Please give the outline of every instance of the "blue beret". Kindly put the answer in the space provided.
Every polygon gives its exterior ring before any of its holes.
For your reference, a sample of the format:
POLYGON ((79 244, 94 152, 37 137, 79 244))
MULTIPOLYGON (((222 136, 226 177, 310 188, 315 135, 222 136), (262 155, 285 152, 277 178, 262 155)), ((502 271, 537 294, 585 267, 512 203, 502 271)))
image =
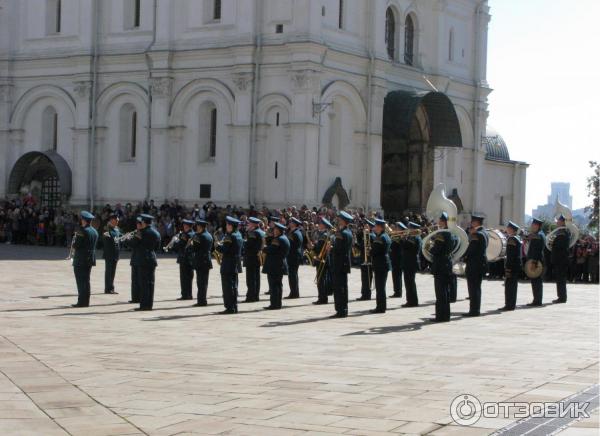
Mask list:
POLYGON ((403 230, 407 230, 407 226, 402 222, 398 221, 400 222, 396 222, 396 226, 397 226, 403 230))
POLYGON ((345 211, 341 211, 340 213, 339 211, 338 217, 342 219, 348 223, 352 223, 354 220, 352 216, 346 212, 345 211))
POLYGON ((517 231, 521 228, 518 225, 511 221, 509 221, 507 225, 507 227, 509 227, 516 231, 517 231))
POLYGON ((81 211, 80 214, 81 218, 87 221, 90 221, 94 219, 94 215, 91 213, 87 211, 81 211))
POLYGON ((539 219, 535 218, 532 219, 532 224, 534 224, 543 225, 543 221, 539 219))
POLYGON ((260 224, 262 222, 259 218, 253 217, 251 217, 247 220, 250 222, 256 224, 260 224))
POLYGON ((418 224, 413 222, 409 222, 408 225, 409 227, 413 229, 418 229, 422 227, 418 224))
POLYGON ((227 216, 226 218, 226 222, 233 225, 239 225, 241 221, 231 216, 227 216))
POLYGON ((151 215, 147 214, 143 214, 141 215, 142 221, 148 224, 151 224, 154 219, 155 218, 151 215))
POLYGON ((304 223, 298 219, 294 217, 292 217, 290 221, 298 225, 302 225, 304 223))
POLYGON ((275 223, 275 227, 279 228, 280 229, 285 232, 287 230, 286 226, 280 223, 275 223))
POLYGON ((378 225, 385 225, 387 222, 385 220, 377 218, 376 220, 375 218, 375 224, 378 225))
POLYGON ((185 219, 181 221, 183 222, 181 223, 192 226, 193 224, 194 226, 194 222, 193 220, 185 219))
POLYGON ((205 220, 201 219, 196 219, 195 223, 196 225, 200 225, 207 226, 208 224, 209 223, 205 220))
POLYGON ((483 223, 484 219, 484 217, 480 215, 471 214, 471 221, 477 221, 483 223))
POLYGON ((372 221, 367 219, 365 219, 365 223, 372 227, 376 224, 372 221))
POLYGON ((439 219, 444 221, 448 221, 448 214, 446 212, 442 212, 439 219))
POLYGON ((331 229, 333 226, 331 222, 327 219, 323 217, 322 216, 321 221, 326 227, 327 227, 331 229))

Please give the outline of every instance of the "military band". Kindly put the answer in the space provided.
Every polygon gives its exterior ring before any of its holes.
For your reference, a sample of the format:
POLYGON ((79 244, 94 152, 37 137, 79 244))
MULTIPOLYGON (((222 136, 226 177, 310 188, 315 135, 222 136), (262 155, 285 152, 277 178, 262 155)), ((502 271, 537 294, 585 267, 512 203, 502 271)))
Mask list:
MULTIPOLYGON (((422 240, 421 235, 431 231, 414 222, 396 222, 391 233, 386 221, 380 218, 362 220, 360 228, 350 213, 339 211, 335 225, 324 217, 320 217, 315 231, 310 231, 315 240, 307 241, 309 235, 298 218, 292 217, 286 226, 280 217, 271 217, 267 234, 261 229, 264 222, 254 216, 248 219, 243 240, 239 229, 241 222, 230 215, 225 218, 225 234, 218 239, 208 231, 209 223, 201 219, 182 221, 182 229, 164 249, 176 251, 180 275, 181 300, 193 300, 193 278, 195 273, 197 288, 197 306, 207 306, 207 293, 213 253, 220 264, 222 295, 226 314, 238 313, 238 275, 242 270, 242 257, 246 272, 246 302, 259 302, 261 269, 267 276, 270 293, 270 310, 282 309, 283 277, 288 274, 290 293, 289 298, 299 298, 298 268, 307 254, 314 267, 318 298, 313 304, 329 304, 328 296, 334 294, 335 318, 348 317, 348 275, 352 269, 353 247, 359 246, 361 278, 361 300, 371 300, 371 275, 374 281, 376 304, 373 313, 385 313, 387 309, 386 289, 388 274, 392 272, 393 296, 402 297, 402 277, 406 291, 406 303, 401 307, 417 307, 419 303, 416 280, 422 250, 429 262, 435 289, 435 316, 431 322, 448 322, 451 318, 451 303, 456 301, 456 276, 453 271, 453 264, 464 259, 470 309, 464 316, 479 316, 481 312, 481 285, 486 272, 490 231, 483 227, 484 217, 472 214, 468 238, 450 230, 449 219, 456 228, 456 214, 451 219, 445 210, 438 217, 437 230, 422 240)), ((506 226, 505 252, 502 256, 505 270, 505 302, 500 311, 516 310, 518 282, 523 272, 531 281, 533 300, 527 306, 541 306, 543 297, 544 248, 550 249, 552 266, 556 275, 557 297, 554 303, 567 302, 566 272, 573 231, 569 220, 562 214, 557 217, 557 228, 546 238, 542 229, 543 221, 534 218, 529 231, 521 240, 519 226, 510 220, 506 226)), ((123 235, 118 227, 119 217, 111 212, 102 240, 105 268, 105 294, 115 294, 114 280, 121 244, 131 248, 131 303, 140 303, 138 310, 153 310, 155 274, 161 237, 153 225, 153 216, 144 213, 137 218, 135 231, 123 235)), ((94 215, 83 210, 80 214, 81 228, 74 236, 69 257, 72 261, 79 299, 73 307, 88 307, 90 302, 90 274, 96 260, 95 255, 98 233, 91 225, 94 215)))

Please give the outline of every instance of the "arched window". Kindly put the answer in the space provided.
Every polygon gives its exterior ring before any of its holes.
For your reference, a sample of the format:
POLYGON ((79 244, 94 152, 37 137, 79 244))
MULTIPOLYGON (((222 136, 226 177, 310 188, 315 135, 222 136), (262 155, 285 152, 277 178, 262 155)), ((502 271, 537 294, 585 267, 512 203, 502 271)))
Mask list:
POLYGON ((46 5, 46 35, 55 34, 61 32, 62 8, 62 4, 61 0, 47 0, 46 5))
POLYGON ((129 161, 134 161, 137 155, 138 135, 138 114, 133 105, 127 103, 122 106, 119 113, 119 149, 120 161, 124 162, 129 161))
POLYGON ((406 17, 405 30, 405 39, 404 56, 404 60, 407 65, 413 65, 414 61, 414 39, 415 33, 414 22, 410 14, 406 17))
POLYGON ((454 58, 454 29, 452 28, 449 33, 448 52, 448 60, 453 62, 454 58))
POLYGON ((329 165, 340 165, 342 126, 342 116, 340 104, 337 102, 333 102, 335 103, 331 106, 332 110, 328 113, 329 117, 329 165))
POLYGON ((396 38, 396 27, 395 16, 392 8, 388 8, 386 12, 385 33, 385 40, 387 51, 388 57, 392 60, 394 60, 396 56, 396 46, 395 42, 396 38))
POLYGON ((217 21, 221 20, 221 14, 222 10, 221 5, 221 0, 213 0, 213 12, 212 16, 213 20, 217 21))
POLYGON ((131 30, 139 28, 141 25, 141 0, 125 0, 124 5, 124 28, 127 30, 131 30))
POLYGON ((211 102, 206 102, 201 107, 199 113, 199 161, 204 162, 215 159, 216 154, 218 123, 218 113, 215 105, 211 102))
POLYGON ((344 7, 344 0, 339 0, 338 19, 338 27, 339 29, 343 29, 344 27, 344 12, 345 14, 344 7))
POLYGON ((58 148, 58 115, 56 111, 52 106, 47 106, 44 110, 42 114, 42 146, 43 150, 52 150, 56 151, 58 148))

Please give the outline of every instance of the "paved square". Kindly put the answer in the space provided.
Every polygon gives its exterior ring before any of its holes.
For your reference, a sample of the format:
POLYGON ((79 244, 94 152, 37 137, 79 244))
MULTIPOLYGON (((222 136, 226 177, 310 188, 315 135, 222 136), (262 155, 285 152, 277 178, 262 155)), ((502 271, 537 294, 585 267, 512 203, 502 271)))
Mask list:
MULTIPOLYGON (((348 319, 329 319, 333 306, 315 306, 314 268, 301 267, 301 299, 283 303, 288 307, 280 311, 262 311, 267 302, 240 304, 240 313, 231 317, 214 314, 223 309, 217 270, 212 272, 209 288, 209 307, 199 308, 175 299, 179 296, 178 271, 174 258, 161 258, 157 274, 155 311, 133 312, 129 300, 129 260, 120 261, 115 284, 119 295, 102 295, 104 266, 101 260, 93 271, 91 308, 81 309, 66 308, 76 301, 74 279, 64 249, 0 246, 0 435, 165 435, 184 434, 281 435, 310 434, 393 435, 402 434, 461 435, 489 434, 514 422, 512 418, 481 418, 473 427, 460 427, 453 422, 449 412, 451 400, 463 393, 473 394, 481 401, 559 401, 598 382, 598 286, 569 285, 569 303, 500 314, 494 310, 503 304, 502 282, 483 282, 483 317, 471 319, 454 318, 450 324, 436 325, 423 321, 433 313, 433 277, 420 274, 417 279, 421 308, 400 308, 401 300, 388 299, 388 312, 379 316, 367 313, 376 303, 351 301, 348 319)), ((562 435, 598 435, 598 412, 566 429, 562 435)), ((455 313, 466 312, 466 282, 459 280, 459 302, 452 306, 455 313)), ((351 300, 359 296, 360 274, 356 269, 350 279, 351 300)), ((530 284, 520 283, 518 305, 531 301, 530 284)), ((553 284, 545 284, 545 302, 556 298, 553 284)))

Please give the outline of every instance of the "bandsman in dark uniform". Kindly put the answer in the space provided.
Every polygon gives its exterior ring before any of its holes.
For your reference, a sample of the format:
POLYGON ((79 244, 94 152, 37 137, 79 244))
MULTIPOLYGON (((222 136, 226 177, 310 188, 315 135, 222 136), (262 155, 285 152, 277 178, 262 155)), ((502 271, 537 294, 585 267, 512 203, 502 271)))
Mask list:
MULTIPOLYGON (((273 237, 275 225, 280 222, 280 217, 278 216, 269 216, 268 219, 267 228, 265 236, 265 246, 269 246, 271 242, 274 236, 273 237)), ((270 295, 271 289, 270 291, 270 287, 269 288, 265 293, 266 295, 270 295)), ((270 285, 268 282, 268 286, 271 286, 270 285)), ((287 259, 286 262, 287 264, 287 259)))
POLYGON ((521 228, 510 220, 506 229, 508 236, 506 247, 505 270, 505 305, 498 310, 505 311, 513 311, 516 307, 518 284, 519 277, 522 269, 522 244, 521 239, 516 235, 521 228))
POLYGON ((290 249, 290 244, 289 240, 285 234, 286 228, 283 224, 276 222, 273 226, 273 234, 268 243, 263 250, 266 255, 263 271, 267 275, 270 291, 270 305, 264 308, 268 310, 276 310, 281 309, 282 305, 283 283, 283 276, 288 274, 288 261, 290 249))
POLYGON ((173 247, 177 254, 177 264, 179 265, 181 297, 178 300, 193 300, 192 290, 194 274, 194 270, 192 266, 192 252, 189 246, 190 242, 196 233, 193 231, 194 221, 186 219, 182 220, 183 229, 179 236, 178 240, 173 247))
MULTIPOLYGON (((526 256, 527 261, 532 260, 539 263, 543 263, 544 254, 544 250, 546 243, 545 235, 542 230, 543 221, 533 218, 529 234, 527 237, 528 240, 526 256)), ((533 302, 526 304, 529 306, 542 306, 543 300, 543 277, 541 274, 539 278, 531 279, 531 284, 533 296, 533 302)))
POLYGON ((221 314, 232 314, 237 313, 238 283, 238 274, 242 272, 241 259, 243 244, 243 240, 238 229, 240 222, 239 220, 230 216, 226 216, 226 233, 221 243, 217 246, 217 250, 222 254, 222 261, 220 269, 223 297, 225 309, 221 314))
POLYGON ((196 231, 190 243, 190 248, 192 253, 191 260, 191 265, 196 274, 197 290, 197 301, 196 306, 207 306, 207 290, 210 271, 213 267, 211 254, 213 245, 213 237, 207 230, 208 222, 199 218, 195 222, 196 226, 196 231))
POLYGON ((245 302, 258 302, 260 293, 260 272, 261 262, 260 258, 265 241, 265 233, 259 227, 261 220, 255 217, 249 217, 248 222, 246 240, 244 244, 244 263, 246 270, 246 280, 247 290, 245 302))
POLYGON ((360 250, 361 256, 361 264, 360 268, 361 274, 361 297, 357 298, 357 301, 366 301, 371 300, 372 292, 371 288, 373 279, 373 271, 372 266, 371 253, 366 252, 367 250, 367 242, 366 237, 370 238, 368 244, 372 246, 375 236, 373 232, 374 222, 365 218, 363 231, 357 237, 357 244, 360 250), (364 231, 366 228, 367 232, 364 231))
MULTIPOLYGON (((430 251, 432 258, 431 270, 434 277, 434 285, 436 298, 435 313, 435 318, 431 321, 438 322, 445 322, 450 321, 451 312, 450 303, 450 283, 452 272, 452 253, 456 244, 456 240, 454 235, 448 231, 444 232, 438 232, 433 239, 433 245, 430 251)), ((438 221, 439 228, 447 228, 448 215, 444 211, 438 221)))
POLYGON ((290 290, 290 294, 285 298, 292 299, 300 298, 299 289, 298 269, 303 259, 303 235, 300 226, 303 222, 292 216, 289 225, 290 230, 288 234, 288 238, 290 243, 290 248, 287 261, 289 270, 288 274, 288 278, 290 290))
POLYGON ((131 245, 138 245, 140 261, 138 268, 138 282, 140 290, 140 307, 134 310, 149 311, 153 308, 155 285, 155 272, 157 265, 157 258, 156 253, 160 248, 161 238, 159 232, 152 226, 153 216, 148 214, 140 215, 142 220, 141 229, 131 241, 131 245))
POLYGON ((318 224, 318 237, 313 249, 317 278, 318 300, 312 303, 316 305, 328 304, 328 296, 330 292, 331 284, 331 261, 330 254, 327 249, 324 253, 323 249, 327 243, 331 248, 332 242, 332 236, 330 233, 333 228, 333 226, 330 221, 323 217, 322 217, 318 224), (323 253, 323 259, 319 258, 323 253))
POLYGON ((338 215, 338 225, 334 243, 332 249, 332 276, 334 292, 334 298, 336 314, 331 317, 343 318, 348 316, 348 275, 351 269, 351 253, 353 241, 353 237, 348 225, 353 222, 352 216, 345 211, 341 211, 338 215))
POLYGON ((466 268, 465 272, 466 276, 468 289, 470 308, 469 312, 463 315, 472 317, 480 315, 481 301, 481 284, 487 268, 487 264, 486 251, 488 243, 488 237, 483 225, 484 218, 477 215, 472 215, 469 233, 469 244, 465 254, 466 268))
POLYGON ((565 217, 561 214, 557 219, 557 225, 559 230, 556 233, 551 249, 551 262, 556 281, 557 293, 557 299, 553 300, 553 303, 567 303, 567 288, 566 286, 569 263, 570 232, 565 225, 565 217))
MULTIPOLYGON (((394 291, 390 298, 401 298, 403 289, 402 277, 401 256, 401 243, 397 238, 391 241, 390 258, 392 266, 391 275, 392 275, 393 291, 394 291)), ((395 230, 406 230, 406 226, 401 222, 395 222, 395 230)))
POLYGON ((387 308, 386 303, 386 286, 388 274, 392 267, 390 258, 391 240, 390 236, 385 231, 386 220, 376 219, 374 229, 374 238, 371 247, 371 257, 372 269, 375 281, 376 297, 376 308, 371 311, 373 313, 385 313, 387 308))
MULTIPOLYGON (((454 304, 457 300, 457 277, 454 273, 451 268, 450 274, 448 278, 449 296, 449 302, 454 304)), ((442 215, 438 221, 438 229, 448 229, 448 217, 447 213, 443 212, 442 215)), ((452 252, 458 242, 457 236, 452 235, 452 244, 453 242, 452 252)))
POLYGON ((114 213, 109 214, 106 230, 103 234, 102 240, 103 252, 103 257, 105 261, 105 288, 104 292, 107 294, 117 294, 114 287, 114 281, 117 265, 120 255, 120 244, 116 239, 122 236, 121 232, 118 226, 119 220, 118 214, 114 213))
MULTIPOLYGON (((422 240, 420 235, 410 235, 402 239, 401 246, 401 262, 404 278, 404 282, 406 290, 406 303, 401 306, 404 307, 416 307, 419 305, 416 281, 416 274, 419 269, 420 261, 420 254, 422 246, 422 240)), ((408 227, 409 230, 421 229, 421 226, 413 222, 409 222, 408 227)))
POLYGON ((91 270, 96 263, 96 246, 98 239, 98 232, 90 225, 95 216, 87 211, 80 212, 80 222, 81 228, 74 236, 73 247, 74 251, 73 256, 73 264, 74 272, 78 293, 78 302, 71 307, 89 307, 91 290, 90 280, 91 270))
MULTIPOLYGON (((131 300, 128 302, 137 304, 140 303, 141 294, 141 290, 138 278, 139 276, 139 268, 142 264, 142 251, 137 239, 133 238, 125 242, 130 247, 131 251, 130 265, 131 267, 131 300)), ((136 219, 136 232, 140 233, 142 229, 142 219, 140 215, 136 219)))

